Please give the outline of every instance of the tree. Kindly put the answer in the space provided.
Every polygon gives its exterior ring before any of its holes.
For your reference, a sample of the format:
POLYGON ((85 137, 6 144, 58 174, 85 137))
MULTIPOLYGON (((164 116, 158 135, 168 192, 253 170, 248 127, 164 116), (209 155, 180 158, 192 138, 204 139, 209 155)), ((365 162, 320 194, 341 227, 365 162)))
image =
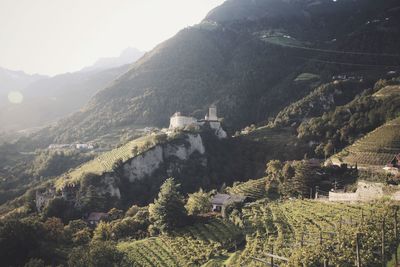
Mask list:
POLYGON ((135 205, 133 205, 127 210, 125 215, 129 217, 134 216, 138 213, 140 209, 139 206, 135 205))
POLYGON ((43 224, 43 227, 46 233, 46 237, 50 240, 56 242, 58 242, 64 238, 64 225, 61 220, 61 219, 54 217, 50 217, 52 218, 48 218, 43 224))
POLYGON ((307 196, 309 192, 309 188, 311 185, 313 178, 312 170, 310 168, 306 163, 302 162, 298 162, 295 167, 295 174, 292 180, 292 191, 295 195, 306 196, 307 196))
POLYGON ((209 212, 211 209, 210 195, 202 190, 201 188, 199 191, 192 194, 189 194, 189 197, 185 207, 189 215, 197 215, 203 213, 209 212))
POLYGON ((0 222, 0 257, 2 266, 23 266, 29 257, 35 256, 40 245, 39 238, 40 230, 40 225, 38 223, 26 221, 10 219, 7 219, 0 222))
POLYGON ((93 240, 102 241, 104 241, 111 240, 112 236, 112 228, 110 224, 106 222, 101 221, 97 226, 93 233, 93 240))
POLYGON ((146 237, 148 235, 147 230, 149 223, 148 221, 144 221, 137 218, 132 217, 128 217, 121 220, 114 222, 113 221, 112 227, 113 239, 117 239, 126 238, 128 237, 137 239, 146 237))
POLYGON ((161 187, 157 198, 154 203, 149 205, 149 209, 150 219, 153 223, 154 227, 158 228, 162 232, 168 232, 176 227, 183 226, 186 220, 187 213, 185 209, 182 195, 178 192, 179 185, 174 182, 176 181, 172 178, 168 178, 161 187))
POLYGON ((283 167, 282 172, 282 174, 285 180, 293 178, 295 174, 295 170, 291 164, 287 162, 283 167))
POLYGON ((108 211, 108 215, 109 221, 111 221, 123 218, 123 211, 115 208, 112 208, 112 209, 108 211))
POLYGON ((90 246, 83 246, 72 249, 71 253, 69 254, 68 261, 68 266, 79 267, 108 267, 127 266, 123 264, 124 256, 122 252, 118 251, 114 243, 109 241, 105 242, 96 241, 90 243, 90 246))
POLYGON ((62 198, 58 197, 53 199, 49 202, 49 203, 45 208, 43 212, 45 217, 47 218, 54 217, 60 218, 64 221, 66 221, 71 217, 69 203, 62 198))
POLYGON ((89 243, 91 239, 91 233, 89 228, 87 227, 83 229, 76 232, 72 235, 72 242, 76 245, 83 245, 89 243))
POLYGON ((120 252, 112 242, 93 242, 90 246, 90 250, 88 260, 89 260, 88 265, 90 267, 115 267, 122 266, 123 258, 124 256, 122 252, 120 252))
POLYGON ((89 259, 88 260, 89 255, 89 251, 88 247, 84 246, 86 247, 80 246, 82 247, 76 247, 72 249, 68 256, 68 266, 81 267, 88 267, 89 259))
POLYGON ((283 167, 281 161, 277 160, 272 160, 267 163, 266 174, 276 179, 280 174, 283 167))
POLYGON ((326 157, 327 157, 333 154, 334 152, 334 147, 333 143, 329 140, 327 144, 325 145, 324 149, 324 153, 326 157))

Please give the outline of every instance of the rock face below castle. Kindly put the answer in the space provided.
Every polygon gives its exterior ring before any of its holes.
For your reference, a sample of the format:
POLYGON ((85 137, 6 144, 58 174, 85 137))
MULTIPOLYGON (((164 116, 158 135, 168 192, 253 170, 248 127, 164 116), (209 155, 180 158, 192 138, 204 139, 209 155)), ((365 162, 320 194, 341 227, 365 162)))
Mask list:
POLYGON ((198 134, 187 134, 185 140, 185 144, 178 144, 168 143, 164 145, 156 146, 148 151, 134 158, 127 162, 123 165, 124 175, 125 177, 129 177, 129 181, 133 182, 134 181, 143 179, 147 176, 151 176, 158 168, 172 157, 178 158, 180 160, 188 160, 193 153, 197 152, 201 155, 205 154, 205 149, 202 140, 201 136, 198 134))

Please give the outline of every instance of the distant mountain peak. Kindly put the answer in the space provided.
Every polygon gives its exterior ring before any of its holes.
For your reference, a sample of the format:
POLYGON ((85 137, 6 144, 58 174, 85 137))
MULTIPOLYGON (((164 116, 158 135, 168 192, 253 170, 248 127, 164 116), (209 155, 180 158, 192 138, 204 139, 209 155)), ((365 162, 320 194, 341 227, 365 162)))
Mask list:
POLYGON ((134 62, 143 56, 144 52, 132 47, 127 47, 129 48, 124 49, 118 57, 106 57, 98 59, 93 65, 84 68, 80 71, 94 71, 107 69, 119 67, 123 65, 130 64, 134 62))

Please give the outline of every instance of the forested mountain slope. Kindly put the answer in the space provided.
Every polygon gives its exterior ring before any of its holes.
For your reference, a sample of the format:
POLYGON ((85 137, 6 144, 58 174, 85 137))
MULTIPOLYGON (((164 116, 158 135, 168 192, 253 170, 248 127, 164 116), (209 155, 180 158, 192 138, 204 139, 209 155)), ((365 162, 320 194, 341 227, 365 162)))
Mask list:
POLYGON ((333 74, 356 72, 368 77, 387 72, 400 61, 397 55, 400 42, 398 2, 392 0, 378 1, 293 1, 261 0, 255 1, 231 0, 210 12, 202 23, 182 30, 177 35, 161 44, 141 59, 125 74, 117 79, 107 88, 97 93, 83 110, 64 120, 54 127, 39 133, 37 137, 48 137, 48 142, 62 142, 87 136, 92 137, 102 134, 112 127, 122 127, 136 125, 166 126, 170 115, 179 110, 190 115, 201 116, 211 103, 216 103, 229 129, 237 129, 254 122, 264 121, 290 103, 304 96, 323 81, 329 82, 333 74), (314 79, 296 79, 303 73, 311 73, 314 79))

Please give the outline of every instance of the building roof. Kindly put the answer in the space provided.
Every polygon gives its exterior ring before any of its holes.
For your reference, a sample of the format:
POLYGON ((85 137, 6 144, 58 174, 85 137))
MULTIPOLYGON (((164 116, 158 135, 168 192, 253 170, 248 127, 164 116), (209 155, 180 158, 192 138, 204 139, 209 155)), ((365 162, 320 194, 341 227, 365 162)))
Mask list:
POLYGON ((234 195, 222 194, 218 193, 212 198, 211 203, 214 205, 223 205, 228 203, 229 202, 241 202, 245 200, 247 198, 244 196, 238 195, 234 195))
POLYGON ((104 218, 108 217, 108 214, 107 213, 99 212, 91 212, 89 215, 87 220, 90 221, 99 221, 104 218))
POLYGON ((222 194, 218 193, 212 198, 211 202, 212 204, 221 205, 222 205, 228 201, 231 197, 231 196, 227 194, 222 194))

